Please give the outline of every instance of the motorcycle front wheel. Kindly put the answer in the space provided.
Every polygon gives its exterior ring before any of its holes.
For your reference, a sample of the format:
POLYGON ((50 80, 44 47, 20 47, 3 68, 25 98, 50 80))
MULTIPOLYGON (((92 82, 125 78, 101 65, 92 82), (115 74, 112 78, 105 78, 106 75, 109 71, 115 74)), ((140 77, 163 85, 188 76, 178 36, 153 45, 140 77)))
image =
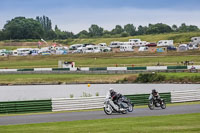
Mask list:
POLYGON ((150 110, 153 110, 154 109, 154 105, 152 99, 150 102, 149 100, 148 106, 150 110))
POLYGON ((132 112, 133 110, 133 105, 132 104, 128 104, 128 112, 132 112))
POLYGON ((110 106, 109 105, 106 107, 104 107, 104 111, 107 115, 111 115, 112 114, 112 110, 110 106))

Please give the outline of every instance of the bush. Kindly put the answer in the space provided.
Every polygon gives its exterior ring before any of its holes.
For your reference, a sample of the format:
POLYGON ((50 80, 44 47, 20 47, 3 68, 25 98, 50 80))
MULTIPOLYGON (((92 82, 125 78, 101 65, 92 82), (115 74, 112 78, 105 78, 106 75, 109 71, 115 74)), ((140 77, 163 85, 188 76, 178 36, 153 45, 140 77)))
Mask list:
POLYGON ((162 75, 155 73, 156 74, 152 73, 147 73, 149 74, 139 74, 139 75, 135 81, 137 83, 143 83, 156 82, 160 82, 165 80, 167 78, 163 75, 162 75))

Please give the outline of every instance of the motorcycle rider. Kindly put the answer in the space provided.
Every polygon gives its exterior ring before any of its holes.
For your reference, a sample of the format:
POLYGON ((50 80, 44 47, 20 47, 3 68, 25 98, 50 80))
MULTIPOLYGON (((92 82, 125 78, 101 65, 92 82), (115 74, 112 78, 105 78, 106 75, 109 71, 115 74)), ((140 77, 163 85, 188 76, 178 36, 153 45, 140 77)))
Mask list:
POLYGON ((119 100, 121 96, 122 98, 122 95, 121 94, 114 91, 113 88, 110 88, 108 92, 107 91, 106 99, 112 99, 110 100, 114 102, 113 103, 117 105, 119 108, 119 110, 124 110, 120 107, 119 100))
POLYGON ((149 100, 153 99, 154 100, 160 102, 161 101, 159 93, 155 90, 157 89, 153 89, 152 92, 149 97, 149 100))

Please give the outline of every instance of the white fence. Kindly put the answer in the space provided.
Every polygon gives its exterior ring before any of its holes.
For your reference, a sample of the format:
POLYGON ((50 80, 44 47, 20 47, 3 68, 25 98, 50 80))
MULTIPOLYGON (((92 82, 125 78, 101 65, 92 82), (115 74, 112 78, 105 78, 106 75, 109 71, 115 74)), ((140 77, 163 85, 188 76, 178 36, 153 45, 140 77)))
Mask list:
POLYGON ((147 70, 167 70, 167 66, 147 66, 147 70))
POLYGON ((91 109, 99 108, 103 108, 103 105, 105 98, 104 96, 100 96, 96 97, 90 97, 74 98, 53 98, 52 101, 52 111, 59 111, 74 110, 91 109))
POLYGON ((17 71, 17 69, 0 69, 0 72, 13 72, 17 71))
POLYGON ((198 90, 191 90, 177 91, 172 91, 171 94, 171 101, 172 103, 181 102, 195 101, 199 101, 200 99, 200 89, 196 89, 198 90))

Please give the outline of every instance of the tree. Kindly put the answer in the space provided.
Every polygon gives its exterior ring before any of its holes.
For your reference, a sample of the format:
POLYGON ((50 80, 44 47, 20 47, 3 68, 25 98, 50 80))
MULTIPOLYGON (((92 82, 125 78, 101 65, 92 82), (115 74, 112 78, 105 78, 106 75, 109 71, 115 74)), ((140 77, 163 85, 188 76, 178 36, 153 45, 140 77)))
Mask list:
POLYGON ((136 28, 132 25, 134 24, 128 24, 124 26, 124 31, 130 35, 132 35, 130 36, 136 35, 136 28))
POLYGON ((187 27, 185 23, 182 23, 180 27, 178 29, 179 32, 186 32, 187 31, 187 27))
POLYGON ((167 33, 172 32, 172 31, 171 27, 165 24, 159 23, 155 24, 149 24, 149 26, 147 30, 147 34, 152 34, 167 33))
POLYGON ((199 31, 199 28, 198 27, 194 25, 190 25, 189 27, 188 25, 188 31, 192 32, 193 31, 199 31))
POLYGON ((81 31, 76 35, 80 38, 88 38, 89 37, 89 33, 85 30, 83 30, 81 31))
POLYGON ((39 23, 40 21, 40 23, 42 26, 45 32, 50 31, 48 30, 52 30, 52 25, 51 21, 48 17, 44 16, 41 17, 37 16, 36 19, 39 23))
POLYGON ((30 18, 31 19, 28 19, 24 17, 17 17, 13 19, 12 20, 7 22, 4 26, 5 39, 37 39, 41 38, 41 37, 43 34, 43 30, 41 24, 35 20, 30 18))
POLYGON ((89 33, 91 37, 99 37, 103 35, 103 28, 99 27, 98 25, 92 24, 90 28, 89 29, 89 33))
POLYGON ((116 25, 114 29, 112 30, 112 34, 121 34, 124 30, 120 25, 116 25))
POLYGON ((172 25, 172 30, 176 32, 178 29, 177 25, 173 24, 175 25, 172 25))
POLYGON ((2 32, 0 29, 0 40, 4 40, 3 30, 2 32))
POLYGON ((147 33, 147 30, 148 28, 149 27, 145 26, 144 27, 140 25, 138 28, 137 34, 139 35, 143 35, 147 33))

